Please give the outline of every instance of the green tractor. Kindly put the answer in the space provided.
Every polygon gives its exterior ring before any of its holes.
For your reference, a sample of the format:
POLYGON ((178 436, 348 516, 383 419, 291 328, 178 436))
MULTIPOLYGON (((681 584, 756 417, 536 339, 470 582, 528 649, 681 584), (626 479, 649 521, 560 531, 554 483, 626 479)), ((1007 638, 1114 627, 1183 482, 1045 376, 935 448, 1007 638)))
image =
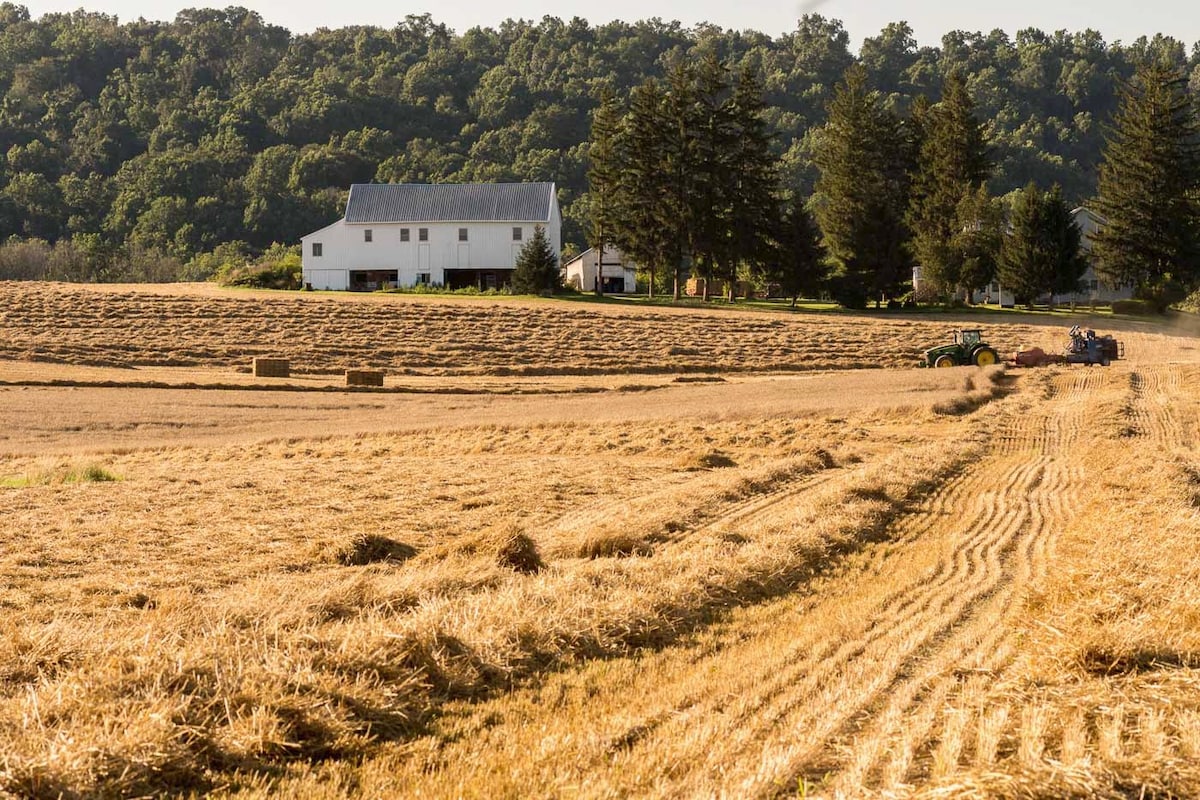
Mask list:
POLYGON ((999 360, 997 352, 981 339, 981 330, 962 330, 954 332, 954 343, 937 346, 925 351, 925 365, 938 368, 968 365, 974 365, 982 367, 997 364, 999 360))

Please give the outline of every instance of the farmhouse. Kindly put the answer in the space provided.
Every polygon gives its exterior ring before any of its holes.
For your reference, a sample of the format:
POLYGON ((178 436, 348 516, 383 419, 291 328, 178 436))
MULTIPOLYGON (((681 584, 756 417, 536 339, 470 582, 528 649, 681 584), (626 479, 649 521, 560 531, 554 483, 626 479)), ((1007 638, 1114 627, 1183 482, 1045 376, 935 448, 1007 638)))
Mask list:
MULTIPOLYGON (((1071 211, 1072 218, 1081 231, 1081 248, 1089 266, 1081 278, 1078 291, 1054 296, 1055 302, 1096 303, 1107 304, 1114 301, 1130 299, 1133 295, 1133 286, 1111 286, 1097 274, 1091 253, 1093 246, 1093 235, 1106 224, 1104 218, 1087 208, 1079 207, 1071 211)), ((1003 307, 1015 306, 1015 300, 1010 290, 1006 289, 997 279, 984 289, 983 303, 988 304, 997 304, 1003 307)), ((913 270, 913 289, 919 292, 921 284, 921 268, 918 264, 913 270)), ((1050 300, 1049 296, 1044 296, 1037 301, 1044 302, 1050 300)))
POLYGON ((451 289, 474 287, 484 290, 498 288, 509 281, 520 249, 532 236, 536 226, 542 226, 556 255, 561 249, 561 219, 554 182, 510 184, 352 184, 343 219, 302 238, 303 282, 314 289, 365 290, 421 284, 441 285, 451 289))
POLYGON ((603 273, 603 292, 608 293, 632 293, 636 291, 636 279, 637 265, 631 261, 627 260, 617 248, 605 245, 602 249, 590 248, 564 265, 565 282, 582 291, 595 291, 598 287, 598 274, 603 273))

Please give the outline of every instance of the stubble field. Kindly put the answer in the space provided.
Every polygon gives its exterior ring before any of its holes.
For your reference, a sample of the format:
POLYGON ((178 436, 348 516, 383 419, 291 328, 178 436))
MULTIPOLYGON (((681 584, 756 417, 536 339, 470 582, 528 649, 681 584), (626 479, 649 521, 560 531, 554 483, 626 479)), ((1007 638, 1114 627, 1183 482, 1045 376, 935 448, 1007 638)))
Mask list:
MULTIPOLYGON (((309 797, 728 796, 1128 797, 1200 794, 1200 366, 1193 339, 1136 326, 1122 331, 1130 357, 1112 367, 1034 370, 852 370, 903 327, 902 351, 938 341, 954 323, 898 318, 610 310, 534 305, 306 298, 0 285, 0 538, 0 794, 30 797, 196 794, 309 797), (397 373, 383 394, 329 392, 328 365, 354 318, 362 327, 344 365, 377 364, 397 373), (278 351, 312 372, 267 392, 236 370, 256 351, 278 351), (426 364, 371 349, 372 327, 390 325, 447 346, 426 364), (627 336, 597 371, 579 339, 627 336), (500 353, 495 361, 452 345, 472 326, 500 353), (669 346, 706 354, 665 358, 669 346), (273 320, 256 338, 254 319, 273 320)), ((1033 319, 986 327, 992 341, 1054 345, 1066 327, 1033 319)), ((913 360, 907 351, 878 356, 885 365, 913 360)))

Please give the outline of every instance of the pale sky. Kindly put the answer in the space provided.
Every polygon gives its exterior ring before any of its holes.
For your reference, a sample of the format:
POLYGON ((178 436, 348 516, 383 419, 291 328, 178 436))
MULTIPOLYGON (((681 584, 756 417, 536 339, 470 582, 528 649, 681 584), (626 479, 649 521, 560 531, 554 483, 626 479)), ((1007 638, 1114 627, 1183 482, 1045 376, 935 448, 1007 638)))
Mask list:
MULTIPOLYGON (((410 13, 431 13, 435 19, 460 33, 475 25, 495 26, 507 17, 537 20, 548 13, 566 19, 579 15, 596 24, 618 19, 629 21, 657 16, 689 26, 704 20, 726 28, 758 30, 774 36, 794 29, 796 19, 807 10, 842 20, 851 37, 851 46, 856 52, 863 38, 875 35, 889 21, 908 20, 920 44, 936 45, 944 33, 955 29, 987 32, 1000 27, 1012 35, 1020 28, 1035 27, 1045 31, 1097 29, 1107 42, 1128 41, 1162 32, 1184 42, 1189 48, 1200 39, 1200 4, 1193 0, 1007 0, 984 2, 973 0, 911 0, 902 4, 865 0, 808 0, 777 3, 750 2, 744 4, 727 0, 553 0, 508 0, 504 2, 465 0, 437 3, 426 0, 358 0, 345 4, 305 0, 211 0, 207 3, 154 0, 90 0, 84 8, 116 15, 123 21, 139 18, 170 20, 180 8, 239 5, 256 10, 269 22, 283 26, 297 34, 318 28, 365 24, 390 27, 410 13)), ((24 0, 34 17, 50 11, 69 11, 81 7, 79 0, 24 0)))

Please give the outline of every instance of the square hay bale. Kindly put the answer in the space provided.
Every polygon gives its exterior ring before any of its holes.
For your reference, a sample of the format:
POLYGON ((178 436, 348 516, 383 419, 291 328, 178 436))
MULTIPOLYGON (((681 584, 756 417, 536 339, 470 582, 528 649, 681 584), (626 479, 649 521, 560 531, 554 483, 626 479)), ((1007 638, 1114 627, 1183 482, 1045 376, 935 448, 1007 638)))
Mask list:
POLYGON ((253 373, 255 377, 290 377, 290 362, 288 359, 255 357, 253 360, 253 373))
POLYGON ((346 376, 346 384, 350 386, 384 386, 384 372, 380 370, 348 369, 345 374, 346 376))

